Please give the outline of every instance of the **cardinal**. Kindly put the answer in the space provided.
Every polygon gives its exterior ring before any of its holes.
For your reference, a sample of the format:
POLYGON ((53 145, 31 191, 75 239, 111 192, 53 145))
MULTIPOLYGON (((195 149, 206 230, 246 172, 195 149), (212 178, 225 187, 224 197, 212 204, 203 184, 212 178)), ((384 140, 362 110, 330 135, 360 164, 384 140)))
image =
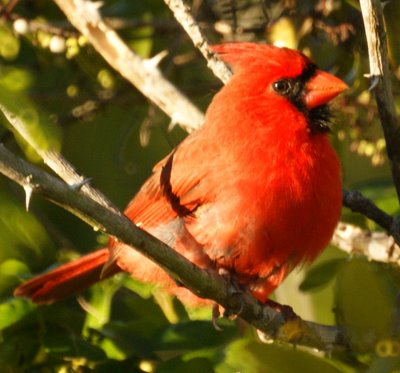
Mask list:
MULTIPOLYGON (((153 173, 125 209, 126 216, 141 228, 149 232, 199 266, 229 273, 261 302, 266 302, 270 294, 296 266, 312 261, 329 242, 341 213, 342 190, 339 160, 328 139, 331 125, 331 116, 327 104, 348 87, 343 81, 321 70, 303 54, 294 50, 250 43, 229 43, 212 47, 234 71, 233 77, 214 97, 206 113, 204 125, 189 136, 153 169, 153 173)), ((176 284, 161 268, 135 250, 111 238, 108 246, 33 279, 19 286, 14 295, 28 297, 37 303, 51 303, 77 293, 103 279, 123 271, 141 281, 158 284, 190 305, 198 305, 205 302, 185 288, 176 284)))

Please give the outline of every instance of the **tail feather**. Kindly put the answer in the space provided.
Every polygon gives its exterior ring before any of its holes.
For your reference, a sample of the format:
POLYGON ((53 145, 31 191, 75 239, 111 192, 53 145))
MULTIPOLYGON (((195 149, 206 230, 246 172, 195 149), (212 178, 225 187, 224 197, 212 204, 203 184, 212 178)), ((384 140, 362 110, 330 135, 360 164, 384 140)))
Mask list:
POLYGON ((33 302, 40 304, 49 304, 80 292, 97 282, 113 275, 121 271, 116 265, 113 270, 108 270, 106 276, 102 276, 102 271, 104 264, 108 261, 109 255, 109 250, 104 248, 82 257, 76 260, 61 266, 54 270, 32 279, 16 288, 14 292, 14 296, 23 296, 31 298, 33 302))

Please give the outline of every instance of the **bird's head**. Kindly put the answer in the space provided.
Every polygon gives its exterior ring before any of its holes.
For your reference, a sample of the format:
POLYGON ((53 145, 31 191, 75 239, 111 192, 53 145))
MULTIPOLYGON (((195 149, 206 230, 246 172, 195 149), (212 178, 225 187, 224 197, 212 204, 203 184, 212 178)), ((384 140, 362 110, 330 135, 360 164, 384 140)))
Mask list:
POLYGON ((299 111, 305 115, 312 132, 326 132, 329 128, 329 112, 326 104, 349 87, 345 83, 332 75, 319 69, 310 59, 300 52, 286 48, 280 48, 268 45, 248 43, 228 43, 211 47, 221 58, 225 62, 233 68, 234 76, 228 84, 228 90, 247 100, 254 99, 253 107, 260 108, 264 102, 277 110, 291 109, 299 111))

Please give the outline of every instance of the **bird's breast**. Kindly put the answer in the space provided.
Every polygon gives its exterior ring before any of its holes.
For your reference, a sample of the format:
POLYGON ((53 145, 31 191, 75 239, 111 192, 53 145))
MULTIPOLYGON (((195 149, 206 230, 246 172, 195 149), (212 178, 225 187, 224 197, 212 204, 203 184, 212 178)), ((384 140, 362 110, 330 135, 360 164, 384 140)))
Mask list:
POLYGON ((267 274, 276 268, 290 262, 292 267, 302 261, 314 258, 328 243, 339 218, 341 209, 341 177, 337 156, 325 136, 319 136, 306 141, 281 143, 277 142, 266 148, 257 148, 246 154, 242 154, 234 161, 218 174, 218 189, 214 203, 203 207, 189 229, 193 235, 204 247, 209 257, 227 267, 232 267, 239 272, 267 274))

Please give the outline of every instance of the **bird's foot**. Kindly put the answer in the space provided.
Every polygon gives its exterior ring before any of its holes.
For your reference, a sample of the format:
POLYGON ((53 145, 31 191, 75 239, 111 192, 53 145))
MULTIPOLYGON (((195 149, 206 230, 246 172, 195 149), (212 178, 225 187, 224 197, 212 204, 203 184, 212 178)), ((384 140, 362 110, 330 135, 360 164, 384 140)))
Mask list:
POLYGON ((277 311, 277 312, 281 313, 284 318, 285 321, 287 321, 295 319, 299 317, 294 311, 292 307, 287 305, 283 305, 270 299, 268 299, 265 304, 277 311))
MULTIPOLYGON (((228 291, 230 296, 239 296, 243 294, 244 290, 236 274, 231 272, 224 268, 218 268, 218 274, 223 277, 226 281, 228 285, 228 291)), ((240 315, 243 310, 243 304, 241 301, 239 307, 236 309, 225 309, 223 313, 223 317, 231 318, 240 315)))

